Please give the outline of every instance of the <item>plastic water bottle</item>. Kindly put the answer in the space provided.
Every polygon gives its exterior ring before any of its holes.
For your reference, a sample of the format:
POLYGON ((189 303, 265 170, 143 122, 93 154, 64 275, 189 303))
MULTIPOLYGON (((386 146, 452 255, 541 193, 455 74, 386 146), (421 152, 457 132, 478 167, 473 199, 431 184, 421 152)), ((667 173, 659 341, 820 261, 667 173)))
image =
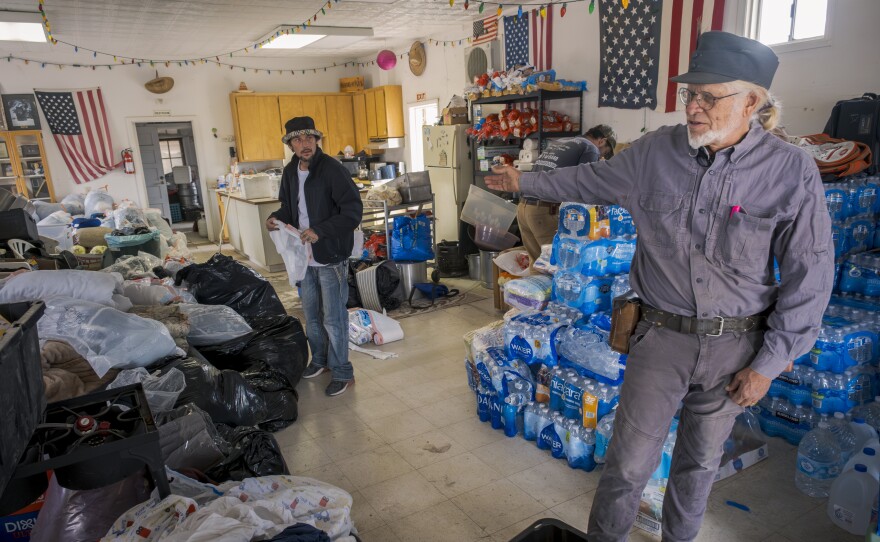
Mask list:
POLYGON ((564 385, 565 370, 560 367, 556 367, 550 371, 549 390, 549 398, 548 405, 551 410, 557 412, 561 410, 562 404, 563 389, 564 385))
POLYGON ((491 425, 493 429, 503 429, 504 425, 503 412, 503 402, 495 392, 490 392, 489 394, 490 419, 491 425))
POLYGON ((546 404, 539 403, 537 408, 535 428, 536 432, 536 443, 539 449, 549 449, 549 447, 546 443, 542 443, 542 436, 545 430, 550 426, 551 430, 553 426, 552 415, 546 404))
POLYGON ((857 437, 846 420, 845 415, 841 412, 836 412, 831 419, 828 420, 829 430, 836 436, 841 452, 841 462, 846 463, 858 449, 857 447, 857 437))
POLYGON ((568 436, 570 423, 575 420, 569 420, 559 413, 552 414, 553 428, 559 442, 558 446, 555 441, 551 450, 551 455, 555 458, 560 459, 566 457, 568 450, 568 436))
POLYGON ((596 430, 596 443, 594 456, 596 464, 604 464, 606 459, 607 452, 612 436, 616 410, 612 412, 600 419, 599 423, 596 430))
POLYGON ((508 437, 514 437, 523 432, 524 421, 523 416, 522 395, 510 395, 504 399, 503 414, 504 433, 508 437))
POLYGON ((625 295, 630 289, 629 273, 626 274, 618 275, 614 280, 611 287, 611 295, 612 299, 625 295))
POLYGON ((568 418, 577 419, 581 419, 582 415, 583 385, 583 378, 577 375, 574 375, 564 383, 564 399, 563 414, 568 418))
POLYGON ((535 441, 537 437, 538 414, 537 416, 538 403, 530 402, 524 407, 523 416, 523 438, 530 441, 535 441))
POLYGON ((822 371, 816 373, 813 382, 812 390, 813 408, 818 412, 824 414, 831 414, 848 410, 846 406, 846 383, 842 378, 838 379, 836 375, 822 371))
POLYGON ((595 469, 596 464, 594 460, 596 437, 594 430, 586 428, 574 423, 569 432, 569 437, 567 458, 569 466, 572 468, 584 470, 589 472, 595 469))
POLYGON ((853 469, 840 476, 832 485, 827 507, 829 517, 833 523, 852 534, 861 535, 865 534, 870 523, 873 503, 877 497, 880 486, 880 480, 868 472, 867 466, 862 464, 856 464, 853 469))
POLYGON ((849 424, 856 437, 856 450, 862 449, 868 442, 878 438, 878 434, 876 430, 865 422, 865 418, 854 416, 849 424))
POLYGON ((876 396, 873 403, 864 406, 861 411, 866 423, 875 429, 880 435, 880 396, 876 396))
POLYGON ((491 418, 490 396, 488 392, 482 389, 478 393, 478 408, 477 406, 478 417, 481 422, 489 422, 491 418))
POLYGON ((837 438, 829 431, 827 422, 819 422, 818 427, 808 432, 798 445, 797 464, 795 478, 795 484, 800 491, 814 498, 823 498, 828 497, 832 481, 839 475, 842 464, 837 438))

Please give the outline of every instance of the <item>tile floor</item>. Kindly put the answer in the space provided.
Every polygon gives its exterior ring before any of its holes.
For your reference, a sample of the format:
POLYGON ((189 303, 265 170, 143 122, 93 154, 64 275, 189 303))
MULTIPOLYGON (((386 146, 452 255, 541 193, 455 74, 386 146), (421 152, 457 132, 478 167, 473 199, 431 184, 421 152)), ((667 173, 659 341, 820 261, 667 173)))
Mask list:
MULTIPOLYGON (((301 381, 297 388, 300 395, 300 418, 294 425, 276 434, 292 473, 312 477, 340 486, 354 496, 353 519, 365 542, 430 541, 466 542, 474 540, 507 542, 540 517, 554 517, 584 531, 600 473, 570 470, 564 460, 558 460, 521 438, 507 438, 476 419, 474 397, 468 388, 463 366, 463 333, 500 318, 490 299, 401 320, 406 340, 377 348, 398 353, 398 359, 378 360, 352 352, 357 384, 343 395, 331 399, 323 395, 329 376, 301 381)), ((850 535, 832 525, 825 512, 825 502, 804 496, 793 486, 796 449, 778 438, 770 439, 769 459, 715 485, 698 540, 709 542, 857 542, 865 538, 850 535), (750 507, 749 513, 725 504, 728 500, 750 507)), ((635 528, 629 538, 634 541, 658 540, 635 528)), ((449 281, 464 289, 474 286, 471 281, 449 281)))
MULTIPOLYGON (((353 352, 351 358, 356 374, 356 386, 337 398, 324 397, 325 377, 299 383, 300 421, 276 435, 293 474, 316 477, 342 487, 354 496, 354 521, 365 542, 509 540, 540 517, 556 517, 584 531, 600 473, 576 471, 521 438, 509 438, 476 420, 474 399, 464 375, 462 333, 500 318, 487 300, 401 320, 407 339, 380 348, 400 354, 396 359, 376 360, 353 352)), ((715 486, 698 541, 822 542, 859 540, 832 526, 826 515, 823 502, 802 495, 793 485, 795 448, 778 439, 771 439, 769 459, 715 486), (728 499, 749 506, 751 513, 724 504, 728 499)), ((634 530, 631 540, 653 540, 646 533, 634 530)))

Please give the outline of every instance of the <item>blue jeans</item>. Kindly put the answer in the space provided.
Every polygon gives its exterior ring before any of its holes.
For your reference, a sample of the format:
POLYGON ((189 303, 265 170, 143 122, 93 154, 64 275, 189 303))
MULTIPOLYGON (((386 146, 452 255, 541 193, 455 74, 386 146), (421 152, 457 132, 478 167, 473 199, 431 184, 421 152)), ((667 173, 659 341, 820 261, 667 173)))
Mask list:
POLYGON ((321 267, 309 267, 305 277, 300 284, 302 304, 306 319, 306 331, 311 352, 311 364, 320 367, 328 367, 332 372, 332 380, 347 381, 354 378, 353 367, 348 359, 348 312, 346 306, 348 297, 347 260, 340 263, 321 267))

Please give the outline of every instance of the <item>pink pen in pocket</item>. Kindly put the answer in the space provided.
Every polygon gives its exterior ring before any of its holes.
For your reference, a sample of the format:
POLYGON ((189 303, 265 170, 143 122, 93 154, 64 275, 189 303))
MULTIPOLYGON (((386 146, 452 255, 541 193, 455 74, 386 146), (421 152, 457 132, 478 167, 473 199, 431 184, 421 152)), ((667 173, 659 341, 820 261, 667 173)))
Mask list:
POLYGON ((733 216, 736 213, 745 212, 742 208, 741 206, 737 205, 731 207, 729 218, 733 216))

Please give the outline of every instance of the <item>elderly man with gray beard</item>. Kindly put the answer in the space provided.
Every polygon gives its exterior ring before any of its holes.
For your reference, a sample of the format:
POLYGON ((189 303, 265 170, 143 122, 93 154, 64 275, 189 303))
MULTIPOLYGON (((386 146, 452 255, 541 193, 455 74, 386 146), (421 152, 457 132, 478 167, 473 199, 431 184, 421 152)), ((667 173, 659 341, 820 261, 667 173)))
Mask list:
POLYGON ((524 173, 502 166, 485 179, 489 188, 515 192, 547 201, 579 201, 594 204, 617 204, 629 209, 638 227, 639 240, 630 278, 632 287, 642 301, 642 317, 631 339, 627 368, 606 465, 590 513, 588 539, 594 542, 625 541, 634 522, 642 490, 659 463, 664 441, 677 408, 682 407, 662 516, 663 541, 691 541, 697 536, 725 441, 738 414, 765 395, 773 379, 813 346, 832 287, 834 263, 830 224, 819 173, 813 160, 803 151, 769 133, 780 121, 780 106, 768 91, 779 62, 774 52, 758 42, 723 32, 707 32, 701 36, 687 72, 671 80, 687 85, 678 92, 686 108, 687 124, 661 128, 636 141, 632 148, 607 161, 537 173, 524 173), (774 258, 780 268, 781 284, 774 278, 774 258))

